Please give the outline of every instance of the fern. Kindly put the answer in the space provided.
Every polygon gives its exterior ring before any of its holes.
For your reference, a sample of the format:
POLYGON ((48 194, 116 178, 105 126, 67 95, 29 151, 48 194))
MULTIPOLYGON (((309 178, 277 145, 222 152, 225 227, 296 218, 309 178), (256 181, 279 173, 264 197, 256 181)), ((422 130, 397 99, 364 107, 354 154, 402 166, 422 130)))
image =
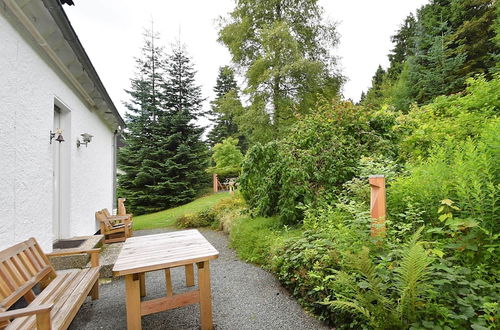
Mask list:
POLYGON ((397 329, 408 327, 418 316, 417 308, 422 301, 427 287, 426 281, 429 273, 429 266, 433 260, 426 252, 420 239, 423 227, 420 227, 403 248, 401 260, 395 271, 396 281, 392 282, 393 286, 387 287, 369 255, 369 249, 365 247, 357 254, 349 256, 349 262, 355 273, 350 274, 343 272, 337 272, 337 281, 353 291, 353 297, 337 296, 337 300, 323 302, 333 308, 359 316, 367 320, 374 329, 397 329), (361 287, 359 280, 359 275, 365 283, 361 287))
POLYGON ((361 306, 357 303, 352 301, 344 300, 338 300, 330 302, 330 306, 339 310, 341 310, 347 312, 356 312, 361 315, 371 323, 374 321, 369 311, 365 308, 361 306))
POLYGON ((398 268, 396 271, 398 279, 396 283, 400 298, 398 306, 398 313, 401 318, 406 320, 411 323, 415 319, 416 313, 416 308, 419 298, 425 287, 424 283, 429 272, 428 266, 432 263, 432 258, 430 258, 419 240, 423 227, 421 227, 412 237, 403 251, 402 259, 398 268))

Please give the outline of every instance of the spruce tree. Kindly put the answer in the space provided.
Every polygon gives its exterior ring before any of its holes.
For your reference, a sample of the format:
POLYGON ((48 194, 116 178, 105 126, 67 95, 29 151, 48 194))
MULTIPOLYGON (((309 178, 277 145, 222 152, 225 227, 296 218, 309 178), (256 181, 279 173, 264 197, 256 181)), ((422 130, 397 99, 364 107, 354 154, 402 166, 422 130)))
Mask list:
POLYGON ((375 73, 375 74, 372 78, 372 84, 365 95, 363 96, 362 105, 368 105, 372 107, 376 107, 380 106, 383 100, 383 84, 386 77, 386 71, 379 65, 375 73))
POLYGON ((209 143, 213 146, 228 137, 238 138, 240 147, 245 145, 245 138, 239 131, 236 122, 236 118, 241 111, 243 111, 243 107, 239 98, 239 90, 234 75, 234 71, 228 66, 219 67, 219 72, 214 90, 216 97, 214 101, 212 101, 210 114, 213 118, 214 126, 207 136, 209 143))
POLYGON ((195 125, 194 120, 203 115, 202 104, 204 100, 201 95, 201 87, 196 84, 195 78, 196 72, 184 47, 177 43, 168 58, 165 68, 166 74, 163 86, 165 91, 164 100, 166 111, 160 120, 160 129, 164 135, 164 150, 158 152, 163 154, 166 158, 163 168, 163 175, 170 180, 158 188, 161 193, 170 195, 169 206, 181 204, 193 199, 201 187, 208 182, 209 177, 205 171, 208 165, 208 148, 201 139, 204 129, 195 125))
POLYGON ((131 88, 125 91, 130 95, 130 101, 124 104, 128 110, 126 114, 127 128, 124 133, 125 146, 120 149, 118 155, 118 166, 123 174, 119 175, 119 195, 126 197, 131 209, 138 214, 148 212, 148 207, 151 203, 150 199, 151 195, 150 187, 154 185, 156 180, 149 165, 148 159, 154 147, 155 132, 154 128, 162 111, 163 92, 161 86, 163 82, 163 73, 161 67, 164 55, 162 48, 158 46, 158 35, 151 30, 147 30, 144 35, 144 44, 141 50, 141 56, 136 59, 136 75, 131 80, 131 88))
POLYGON ((131 88, 128 92, 132 100, 126 104, 129 111, 126 118, 128 127, 125 133, 125 147, 121 148, 119 154, 119 167, 124 173, 119 176, 120 194, 127 199, 132 211, 137 214, 150 213, 188 202, 194 198, 202 185, 207 182, 208 177, 204 170, 207 166, 207 149, 200 139, 203 129, 196 127, 193 122, 202 109, 201 88, 194 83, 194 71, 188 59, 180 49, 174 50, 173 54, 165 58, 162 49, 155 45, 158 38, 152 32, 146 36, 141 58, 137 58, 137 73, 135 78, 131 80, 131 88))

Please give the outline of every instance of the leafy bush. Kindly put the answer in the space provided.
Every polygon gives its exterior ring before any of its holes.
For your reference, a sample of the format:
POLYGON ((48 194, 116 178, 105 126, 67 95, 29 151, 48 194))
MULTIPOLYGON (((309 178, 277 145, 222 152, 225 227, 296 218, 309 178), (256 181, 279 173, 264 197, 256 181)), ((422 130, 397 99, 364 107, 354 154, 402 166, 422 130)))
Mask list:
POLYGON ((177 227, 182 228, 189 228, 206 227, 210 226, 214 229, 220 229, 229 232, 231 226, 231 222, 237 217, 241 216, 241 212, 245 209, 245 202, 238 193, 236 196, 222 199, 210 207, 193 214, 186 214, 178 218, 176 222, 177 227))
POLYGON ((242 214, 246 208, 246 204, 244 200, 238 192, 234 197, 224 199, 212 207, 212 211, 216 214, 217 221, 212 226, 227 233, 231 231, 233 224, 234 220, 242 216, 242 214))
POLYGON ((221 176, 238 176, 241 169, 241 164, 243 160, 243 156, 237 145, 238 145, 238 139, 228 137, 221 142, 223 143, 217 143, 212 149, 213 153, 212 158, 216 165, 207 169, 209 173, 217 174, 221 176))
POLYGON ((389 148, 387 141, 383 136, 390 126, 385 122, 387 118, 380 116, 379 120, 369 121, 367 111, 348 102, 337 102, 332 105, 324 105, 312 114, 306 116, 292 126, 286 137, 263 146, 258 144, 251 148, 247 154, 243 164, 240 180, 242 195, 256 215, 267 216, 277 215, 287 224, 297 224, 303 219, 303 205, 313 204, 324 194, 338 192, 343 184, 355 175, 358 162, 363 153, 376 148, 382 151, 389 148))
POLYGON ((453 222, 462 221, 474 221, 479 226, 471 231, 462 231, 464 235, 459 235, 461 240, 467 241, 466 235, 471 235, 475 242, 473 246, 462 244, 462 248, 478 252, 472 256, 471 260, 479 256, 483 251, 478 250, 477 243, 481 236, 491 239, 500 233, 500 226, 498 222, 500 215, 499 199, 500 177, 500 152, 498 147, 500 143, 500 121, 496 119, 483 129, 480 139, 476 141, 469 139, 460 143, 453 143, 449 142, 433 149, 430 157, 426 160, 408 166, 408 174, 397 178, 388 189, 388 208, 393 222, 403 222, 407 221, 401 215, 408 211, 408 206, 417 207, 420 211, 420 217, 426 224, 441 228, 445 224, 451 230, 450 221, 446 222, 442 216, 439 220, 438 209, 442 200, 449 199, 457 204, 453 222))
POLYGON ((209 208, 194 214, 187 214, 182 216, 178 218, 176 223, 179 228, 190 228, 207 227, 212 225, 217 219, 217 215, 209 208))
POLYGON ((403 136, 400 145, 400 153, 403 158, 411 158, 426 157, 432 154, 431 149, 448 141, 459 142, 479 136, 485 125, 487 125, 490 119, 498 115, 500 108, 500 74, 497 74, 493 80, 487 81, 484 77, 480 76, 475 79, 470 78, 466 81, 468 85, 465 94, 457 94, 449 96, 440 96, 431 103, 425 106, 413 108, 408 115, 399 118, 399 132, 403 136))

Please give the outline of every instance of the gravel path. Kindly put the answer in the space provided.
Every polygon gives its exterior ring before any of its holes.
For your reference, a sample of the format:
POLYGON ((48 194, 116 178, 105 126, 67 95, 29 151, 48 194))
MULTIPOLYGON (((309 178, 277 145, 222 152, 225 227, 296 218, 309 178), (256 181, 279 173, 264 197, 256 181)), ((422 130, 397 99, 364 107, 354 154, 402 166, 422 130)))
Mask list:
MULTIPOLYGON (((297 303, 278 282, 274 276, 258 267, 244 262, 238 259, 234 251, 228 247, 228 238, 224 233, 207 230, 199 230, 220 253, 219 258, 211 262, 211 275, 213 306, 213 317, 215 328, 219 330, 270 329, 329 329, 318 321, 305 313, 297 303)), ((93 302, 88 301, 82 306, 69 329, 126 329, 125 299, 123 295, 125 291, 123 277, 106 284, 102 284, 100 288, 100 299, 93 302)), ((143 329, 199 329, 199 309, 197 304, 146 316, 142 318, 143 329)), ((156 298, 164 295, 165 287, 163 272, 146 273, 147 299, 156 298)), ((173 268, 172 273, 172 279, 175 292, 179 293, 187 290, 184 286, 184 268, 173 268)), ((133 235, 145 235, 167 231, 168 230, 153 230, 135 231, 133 235)))

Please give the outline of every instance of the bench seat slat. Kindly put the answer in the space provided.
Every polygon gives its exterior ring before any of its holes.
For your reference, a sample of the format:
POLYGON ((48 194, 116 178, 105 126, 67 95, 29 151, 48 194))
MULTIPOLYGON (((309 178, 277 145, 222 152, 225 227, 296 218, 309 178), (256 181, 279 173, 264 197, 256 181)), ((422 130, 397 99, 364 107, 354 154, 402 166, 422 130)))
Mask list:
MULTIPOLYGON (((30 305, 54 304, 51 311, 52 329, 66 329, 78 311, 99 275, 99 267, 87 269, 66 271, 58 272, 57 276, 30 305)), ((36 329, 36 318, 33 316, 29 316, 15 319, 6 329, 36 329)))

